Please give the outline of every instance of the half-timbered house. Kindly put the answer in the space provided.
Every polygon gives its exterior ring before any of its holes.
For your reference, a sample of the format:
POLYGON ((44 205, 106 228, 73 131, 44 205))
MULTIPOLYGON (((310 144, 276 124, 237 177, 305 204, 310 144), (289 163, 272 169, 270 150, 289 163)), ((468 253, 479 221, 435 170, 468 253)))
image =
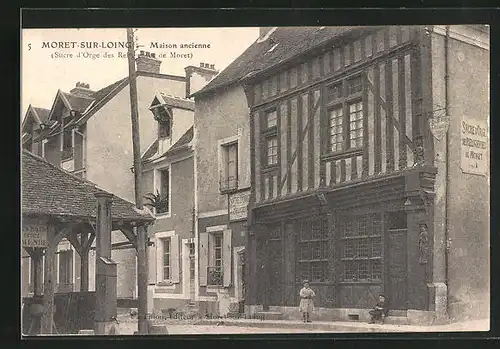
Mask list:
POLYGON ((376 27, 265 28, 260 38, 242 56, 248 66, 245 72, 237 71, 244 85, 250 109, 251 165, 251 195, 248 221, 246 302, 251 312, 273 312, 285 317, 298 316, 299 291, 303 279, 308 279, 316 293, 317 316, 327 319, 364 319, 380 293, 385 294, 394 313, 402 317, 402 322, 421 323, 452 317, 479 316, 488 306, 488 230, 488 171, 480 173, 459 165, 464 143, 460 143, 461 121, 488 123, 489 34, 485 26, 376 27), (461 193, 465 190, 486 195, 466 199, 461 193), (463 267, 471 273, 465 276, 458 272, 463 267), (463 220, 464 209, 469 219, 463 220))

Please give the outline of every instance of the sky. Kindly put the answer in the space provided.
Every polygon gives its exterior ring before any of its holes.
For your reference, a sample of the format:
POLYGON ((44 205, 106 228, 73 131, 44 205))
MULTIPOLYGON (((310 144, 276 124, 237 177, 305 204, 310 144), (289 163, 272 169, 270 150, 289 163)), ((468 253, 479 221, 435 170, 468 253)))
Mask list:
MULTIPOLYGON (((126 30, 121 28, 113 29, 22 29, 21 55, 22 59, 21 72, 21 118, 24 118, 29 105, 50 109, 58 89, 68 93, 78 82, 84 82, 90 85, 90 89, 96 91, 128 75, 128 62, 124 55, 128 49, 119 47, 119 43, 126 43, 126 30), (57 45, 67 42, 67 47, 53 48, 47 45, 57 45), (101 46, 97 48, 85 48, 88 44, 101 46), (84 49, 80 47, 83 41, 84 49), (119 53, 124 56, 119 58, 119 53), (71 47, 74 41, 75 47, 71 47)), ((161 73, 185 76, 184 68, 189 65, 198 66, 202 63, 215 64, 215 68, 221 71, 235 59, 257 39, 259 29, 255 28, 140 28, 135 31, 136 44, 141 46, 137 49, 147 51, 160 55, 165 54, 166 58, 162 58, 161 73), (180 48, 181 44, 211 45, 204 48, 180 48), (181 54, 191 54, 190 58, 170 58, 171 51, 181 54), (162 44, 177 45, 177 48, 160 48, 162 44), (152 47, 152 43, 158 44, 158 47, 152 47)))

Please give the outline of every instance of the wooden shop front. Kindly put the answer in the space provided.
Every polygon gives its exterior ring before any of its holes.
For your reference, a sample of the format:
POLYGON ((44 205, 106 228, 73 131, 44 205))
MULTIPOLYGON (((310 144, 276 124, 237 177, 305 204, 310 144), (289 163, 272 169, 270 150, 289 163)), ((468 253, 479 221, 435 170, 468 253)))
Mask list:
POLYGON ((380 292, 386 295, 392 309, 404 310, 408 309, 430 310, 428 284, 431 279, 432 252, 429 248, 429 241, 432 241, 430 206, 433 200, 432 185, 435 172, 431 167, 417 167, 396 175, 372 180, 335 189, 319 190, 287 201, 255 207, 252 211, 252 226, 248 244, 249 257, 248 304, 263 305, 264 312, 271 306, 298 307, 299 301, 298 294, 304 279, 308 279, 316 294, 315 305, 321 308, 371 308, 377 302, 380 292))

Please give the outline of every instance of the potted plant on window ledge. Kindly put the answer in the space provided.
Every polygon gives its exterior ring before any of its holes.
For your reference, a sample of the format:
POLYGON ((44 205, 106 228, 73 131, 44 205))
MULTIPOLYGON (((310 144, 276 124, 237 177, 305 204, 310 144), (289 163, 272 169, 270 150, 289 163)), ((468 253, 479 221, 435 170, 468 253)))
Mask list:
POLYGON ((166 195, 162 195, 157 189, 156 193, 149 193, 144 196, 144 198, 149 201, 144 205, 151 207, 155 209, 156 214, 160 214, 167 213, 168 211, 168 198, 166 195))

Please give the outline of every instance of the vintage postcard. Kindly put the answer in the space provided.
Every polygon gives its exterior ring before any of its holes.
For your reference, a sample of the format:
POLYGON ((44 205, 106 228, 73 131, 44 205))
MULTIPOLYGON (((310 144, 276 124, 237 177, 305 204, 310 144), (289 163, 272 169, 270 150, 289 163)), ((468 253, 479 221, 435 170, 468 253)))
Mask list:
POLYGON ((23 29, 21 46, 22 248, 21 269, 22 335, 98 335, 401 332, 489 331, 490 325, 490 194, 489 117, 490 103, 490 34, 488 25, 426 25, 417 26, 49 29, 23 29))

